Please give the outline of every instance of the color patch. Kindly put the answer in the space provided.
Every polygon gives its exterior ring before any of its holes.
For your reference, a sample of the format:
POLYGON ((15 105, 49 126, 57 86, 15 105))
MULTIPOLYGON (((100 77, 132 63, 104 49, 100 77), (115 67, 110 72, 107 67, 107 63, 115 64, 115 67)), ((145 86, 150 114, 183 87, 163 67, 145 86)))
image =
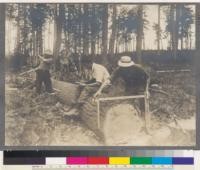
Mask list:
POLYGON ((143 165, 147 164, 149 164, 147 165, 152 164, 152 158, 150 157, 131 157, 130 163, 133 164, 139 164, 139 165, 143 164, 143 165))
POLYGON ((73 165, 80 164, 78 165, 83 164, 81 165, 87 164, 87 157, 67 157, 66 159, 66 163, 69 164, 73 165))
POLYGON ((88 157, 88 164, 109 164, 109 158, 107 157, 88 157))
POLYGON ((168 157, 153 157, 152 160, 152 164, 163 165, 171 165, 172 163, 172 158, 168 157))
POLYGON ((64 158, 60 157, 47 157, 46 160, 46 165, 65 165, 66 163, 66 158, 62 157, 64 158))
POLYGON ((174 157, 172 161, 173 165, 193 165, 194 163, 194 158, 188 157, 174 157))
POLYGON ((110 157, 109 160, 109 164, 112 165, 129 165, 130 163, 130 157, 110 157))

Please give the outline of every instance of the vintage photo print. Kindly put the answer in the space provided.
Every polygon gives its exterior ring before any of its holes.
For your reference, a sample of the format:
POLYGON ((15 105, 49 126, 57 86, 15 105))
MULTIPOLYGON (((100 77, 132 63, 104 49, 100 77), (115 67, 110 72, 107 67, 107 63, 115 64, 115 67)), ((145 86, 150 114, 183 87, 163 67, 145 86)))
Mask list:
POLYGON ((28 4, 16 3, 5 4, 5 146, 12 146, 182 146, 196 147, 196 80, 195 57, 197 53, 200 26, 196 18, 200 15, 200 6, 195 4, 171 3, 159 4, 88 3, 32 3, 28 4))

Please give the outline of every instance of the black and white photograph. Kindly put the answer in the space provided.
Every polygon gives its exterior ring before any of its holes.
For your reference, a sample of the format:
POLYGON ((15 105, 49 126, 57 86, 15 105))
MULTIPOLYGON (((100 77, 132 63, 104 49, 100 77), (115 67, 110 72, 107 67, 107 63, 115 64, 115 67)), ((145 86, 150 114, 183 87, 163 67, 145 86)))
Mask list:
POLYGON ((5 10, 5 146, 186 146, 192 147, 196 145, 196 84, 195 59, 200 27, 196 18, 200 15, 200 6, 195 4, 173 3, 148 4, 142 3, 133 4, 111 3, 7 3, 5 10))

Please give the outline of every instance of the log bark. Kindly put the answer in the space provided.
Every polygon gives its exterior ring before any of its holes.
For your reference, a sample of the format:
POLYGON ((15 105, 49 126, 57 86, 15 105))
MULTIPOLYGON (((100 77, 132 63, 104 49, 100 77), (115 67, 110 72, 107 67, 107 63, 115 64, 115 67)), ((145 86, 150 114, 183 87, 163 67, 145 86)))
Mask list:
MULTIPOLYGON (((106 140, 105 137, 105 133, 109 131, 104 129, 108 129, 108 124, 104 123, 110 121, 109 114, 114 114, 111 109, 123 102, 120 100, 105 102, 100 102, 100 128, 98 128, 98 126, 97 103, 91 99, 93 98, 91 97, 86 101, 84 105, 80 108, 79 113, 80 117, 86 126, 94 132, 98 136, 100 141, 104 144, 106 140)), ((52 80, 53 86, 53 87, 57 89, 58 93, 58 97, 65 103, 69 105, 75 102, 77 98, 80 94, 80 90, 79 86, 71 83, 56 80, 52 80)), ((111 96, 116 93, 119 97, 122 92, 118 89, 123 89, 119 86, 110 88, 109 92, 107 93, 103 93, 101 97, 106 97, 111 96)), ((142 128, 138 125, 138 129, 142 128)), ((112 123, 112 126, 116 126, 115 124, 113 125, 112 123)), ((133 112, 133 114, 137 114, 135 113, 133 112)), ((120 116, 120 111, 119 114, 120 116)))
MULTIPOLYGON (((78 85, 67 82, 60 81, 53 79, 52 78, 53 88, 57 89, 56 90, 56 92, 59 98, 62 102, 67 104, 70 105, 75 103, 77 99, 80 94, 80 89, 78 85)), ((102 139, 103 139, 103 134, 99 128, 98 130, 97 123, 97 109, 96 103, 92 102, 89 98, 88 100, 82 107, 79 111, 80 115, 81 118, 87 127, 93 131, 102 139)), ((102 115, 103 117, 103 114, 102 115)))
POLYGON ((60 81, 52 79, 53 87, 54 88, 56 89, 58 97, 59 97, 61 101, 69 105, 74 103, 75 101, 76 103, 76 100, 80 92, 80 90, 78 86, 79 85, 77 85, 70 83, 62 81, 60 81))

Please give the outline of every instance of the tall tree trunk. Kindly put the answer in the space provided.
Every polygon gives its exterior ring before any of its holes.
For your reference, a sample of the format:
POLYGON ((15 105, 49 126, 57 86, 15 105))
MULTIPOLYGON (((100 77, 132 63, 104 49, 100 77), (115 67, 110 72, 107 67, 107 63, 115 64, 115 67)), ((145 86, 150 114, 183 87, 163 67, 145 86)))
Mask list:
MULTIPOLYGON (((94 55, 95 54, 96 42, 96 38, 95 27, 95 23, 93 18, 91 26, 91 54, 94 55)), ((95 3, 92 7, 92 16, 95 17, 96 15, 96 10, 95 3)))
POLYGON ((142 49, 145 50, 146 49, 145 42, 145 38, 143 33, 142 45, 142 49))
POLYGON ((103 28, 102 33, 102 50, 103 62, 106 63, 107 61, 106 57, 108 48, 108 4, 104 4, 103 9, 102 24, 102 30, 103 28))
POLYGON ((174 4, 171 5, 171 9, 172 15, 171 13, 172 19, 171 17, 172 21, 172 47, 174 60, 176 61, 177 57, 177 51, 178 43, 177 28, 177 20, 176 9, 176 5, 174 4))
POLYGON ((114 4, 112 6, 112 30, 110 38, 109 47, 109 52, 112 56, 114 53, 114 47, 116 39, 116 33, 117 29, 116 25, 117 13, 117 6, 118 5, 114 4))
POLYGON ((196 4, 196 49, 200 51, 200 30, 199 32, 200 28, 200 4, 196 4))
POLYGON ((48 43, 47 41, 48 45, 48 49, 50 49, 50 42, 51 44, 50 38, 51 32, 51 28, 50 19, 48 22, 48 38, 47 36, 48 39, 48 43))
MULTIPOLYGON (((199 32, 200 28, 200 4, 196 4, 196 25, 195 23, 196 27, 196 43, 195 41, 196 48, 195 63, 195 69, 196 77, 195 75, 196 81, 196 85, 197 99, 196 103, 199 103, 200 103, 200 75, 199 77, 200 73, 200 67, 199 69, 200 58, 200 30, 199 32)), ((197 105, 197 113, 199 113, 200 111, 200 105, 198 104, 197 105)))
POLYGON ((141 49, 142 51, 142 46, 143 30, 143 6, 141 5, 138 6, 137 15, 138 21, 137 28, 136 43, 137 41, 136 47, 137 59, 139 64, 142 64, 142 54, 141 49))
MULTIPOLYGON (((83 21, 83 53, 86 55, 90 54, 89 53, 89 24, 87 19, 83 21)), ((88 4, 84 4, 83 6, 84 14, 85 18, 88 18, 89 13, 88 4)))
POLYGON ((183 50, 183 35, 181 38, 181 50, 183 50))
POLYGON ((176 9, 175 13, 176 17, 175 20, 176 34, 176 40, 175 41, 177 50, 176 48, 177 51, 179 48, 179 38, 180 40, 179 31, 180 26, 179 23, 180 18, 182 15, 182 8, 180 4, 176 4, 176 9))
POLYGON ((64 4, 56 4, 56 8, 55 12, 56 10, 55 19, 55 25, 54 29, 55 32, 54 37, 55 35, 54 40, 54 50, 53 48, 54 61, 56 62, 58 58, 61 44, 62 40, 62 33, 63 25, 65 21, 65 9, 64 4))
POLYGON ((43 53, 43 39, 42 28, 39 28, 37 33, 38 45, 39 46, 38 49, 38 54, 42 55, 43 53))
MULTIPOLYGON (((81 21, 79 24, 79 26, 78 33, 80 38, 79 39, 79 50, 81 54, 83 52, 82 43, 83 38, 82 34, 83 26, 81 21)), ((82 6, 80 3, 78 9, 78 14, 81 15, 82 13, 82 6)))
POLYGON ((33 54, 31 62, 32 66, 36 65, 36 60, 37 56, 36 58, 37 54, 37 53, 36 49, 37 51, 36 44, 37 44, 36 41, 36 32, 32 27, 32 42, 33 46, 32 44, 33 50, 33 54))
MULTIPOLYGON (((5 13, 6 9, 5 11, 6 5, 2 3, 0 5, 0 45, 1 43, 0 48, 0 72, 3 73, 4 73, 5 69, 4 71, 5 66, 4 59, 3 59, 5 55, 5 13)), ((3 81, 1 81, 0 95, 1 93, 2 95, 2 99, 3 97, 4 92, 5 94, 4 84, 3 86, 3 81)), ((4 80, 4 74, 0 74, 0 79, 3 80, 4 80)), ((5 105, 4 104, 3 100, 0 100, 1 105, 5 105)), ((0 133, 2 134, 4 133, 3 131, 3 127, 1 131, 0 129, 0 133)))
POLYGON ((160 26, 160 5, 158 5, 158 24, 157 37, 157 46, 158 54, 160 54, 160 37, 161 39, 160 35, 161 33, 160 26))
POLYGON ((21 31, 20 24, 21 10, 21 4, 18 4, 17 14, 18 12, 17 16, 18 14, 17 19, 17 30, 16 45, 16 49, 17 51, 15 52, 20 52, 20 45, 21 31))
POLYGON ((192 36, 191 25, 189 29, 189 34, 190 46, 190 51, 192 48, 192 36))
MULTIPOLYGON (((24 36, 24 43, 23 41, 24 45, 23 49, 24 47, 24 53, 27 54, 28 54, 28 43, 29 45, 28 38, 28 31, 29 33, 28 24, 27 11, 27 7, 29 6, 25 5, 23 6, 24 12, 23 16, 24 14, 24 33, 23 38, 24 36)), ((27 55, 26 57, 28 57, 27 55)))

